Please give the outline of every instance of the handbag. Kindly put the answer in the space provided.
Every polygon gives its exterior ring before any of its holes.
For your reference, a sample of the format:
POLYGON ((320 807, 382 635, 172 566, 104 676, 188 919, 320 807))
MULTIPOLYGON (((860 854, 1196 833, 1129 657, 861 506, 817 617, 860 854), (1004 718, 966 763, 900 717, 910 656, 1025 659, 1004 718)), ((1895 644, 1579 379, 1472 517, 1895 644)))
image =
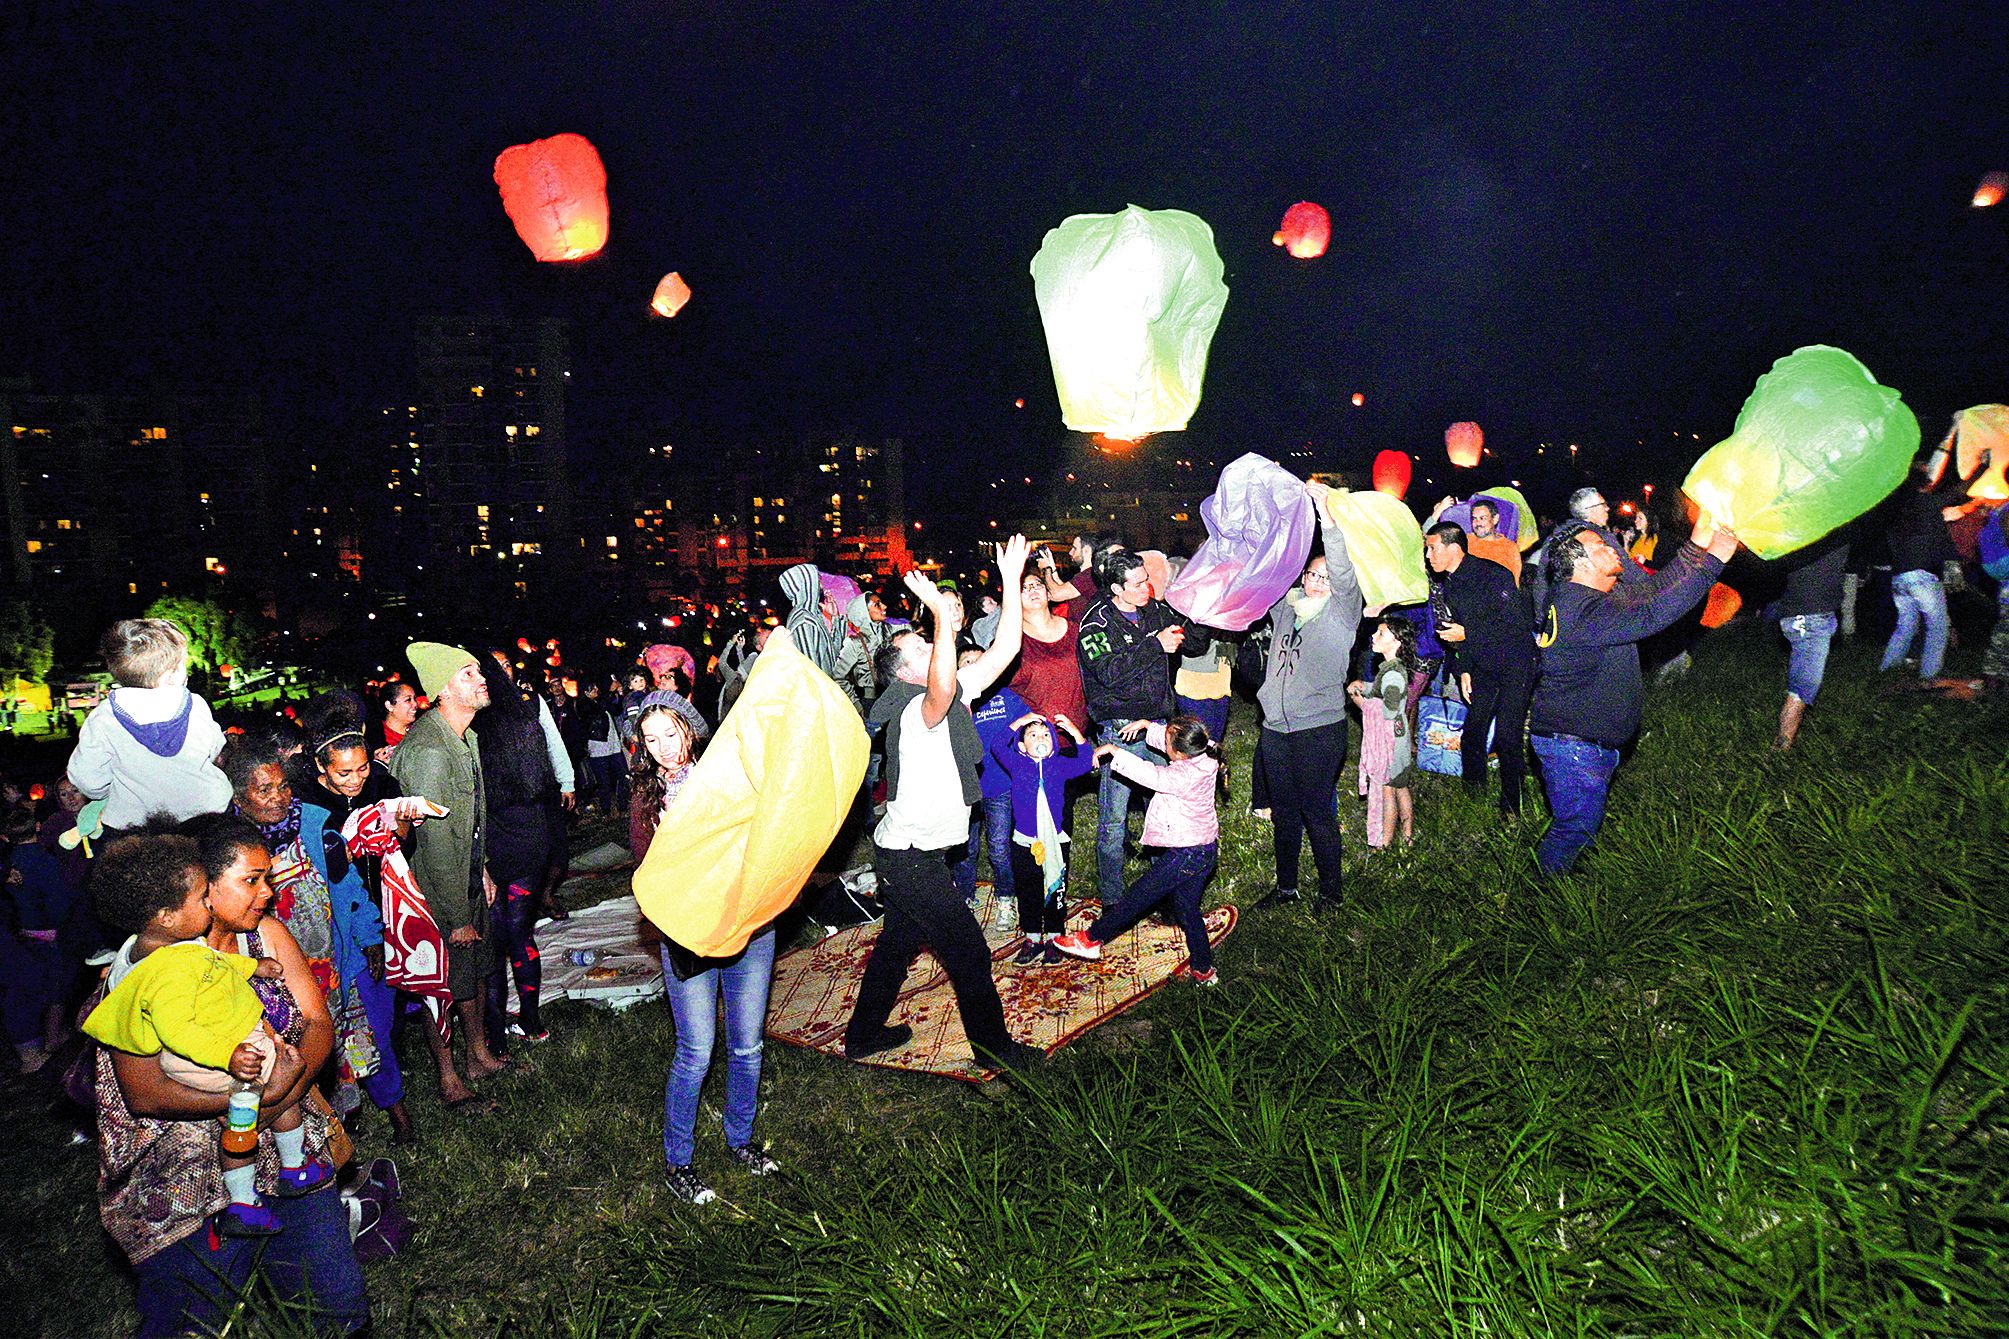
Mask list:
POLYGON ((355 1157, 354 1143, 342 1122, 318 1088, 310 1086, 303 1100, 303 1104, 317 1111, 327 1119, 327 1156, 332 1166, 338 1170, 348 1165, 355 1157))
MULTIPOLYGON (((1417 712, 1416 765, 1424 770, 1442 775, 1457 776, 1462 774, 1462 740, 1469 712, 1466 704, 1448 696, 1437 694, 1420 698, 1417 712)), ((1493 748, 1494 728, 1488 727, 1488 752, 1493 748)))

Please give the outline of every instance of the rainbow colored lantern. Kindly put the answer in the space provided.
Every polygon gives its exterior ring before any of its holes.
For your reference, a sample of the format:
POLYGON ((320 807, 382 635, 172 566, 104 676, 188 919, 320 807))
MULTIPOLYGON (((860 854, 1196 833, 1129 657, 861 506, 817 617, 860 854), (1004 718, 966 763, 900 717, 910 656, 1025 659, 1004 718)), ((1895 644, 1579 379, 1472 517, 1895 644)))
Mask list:
POLYGON ((1285 212, 1279 230, 1273 234, 1273 244, 1284 248, 1293 258, 1314 259, 1323 255, 1330 244, 1331 222, 1328 212, 1320 205, 1306 200, 1293 205, 1285 212))
POLYGON ((507 212, 519 236, 540 262, 561 262, 586 259, 602 250, 609 236, 609 209, 606 192, 606 172, 595 147, 582 136, 568 133, 508 148, 495 160, 494 175, 507 212))

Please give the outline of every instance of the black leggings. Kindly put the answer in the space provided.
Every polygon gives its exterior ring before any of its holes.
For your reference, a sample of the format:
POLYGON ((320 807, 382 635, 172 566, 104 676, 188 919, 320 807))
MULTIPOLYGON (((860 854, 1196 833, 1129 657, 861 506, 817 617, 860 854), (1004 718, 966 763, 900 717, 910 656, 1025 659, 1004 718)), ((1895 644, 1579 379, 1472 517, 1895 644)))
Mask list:
POLYGON ((1265 727, 1258 745, 1270 792, 1277 888, 1297 890, 1301 849, 1307 833, 1319 874, 1321 896, 1338 898, 1341 884, 1341 833, 1337 813, 1336 785, 1347 747, 1347 724, 1344 718, 1325 726, 1286 733, 1265 727))
MULTIPOLYGON (((520 1010, 519 1025, 526 1034, 540 1032, 539 997, 541 986, 541 958, 534 937, 538 900, 529 888, 520 883, 499 889, 488 933, 498 936, 500 950, 507 955, 510 974, 514 975, 520 1010)), ((490 1018, 496 1020, 506 1019, 507 979, 499 970, 489 978, 490 1018)))

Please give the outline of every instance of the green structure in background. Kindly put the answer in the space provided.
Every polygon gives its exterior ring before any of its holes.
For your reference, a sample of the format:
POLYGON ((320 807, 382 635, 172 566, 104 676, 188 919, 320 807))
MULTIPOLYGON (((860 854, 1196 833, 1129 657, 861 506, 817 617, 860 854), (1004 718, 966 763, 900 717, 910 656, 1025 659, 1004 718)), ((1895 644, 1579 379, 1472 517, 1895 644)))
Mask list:
POLYGON ((1184 428, 1200 401, 1208 348, 1229 294, 1210 226, 1195 215, 1179 210, 1148 210, 1133 205, 1118 214, 1074 215, 1047 233, 1031 268, 1064 421, 1069 429, 1128 440, 1184 428))
POLYGON ((1697 505, 1734 530, 1741 542, 1760 558, 1773 559, 1795 551, 1872 509, 1903 481, 1921 440, 1917 420, 1895 390, 1881 385, 1858 359, 1838 348, 1816 344, 1795 350, 1760 378, 1740 412, 1731 436, 1705 453, 1690 470, 1682 489, 1697 505))

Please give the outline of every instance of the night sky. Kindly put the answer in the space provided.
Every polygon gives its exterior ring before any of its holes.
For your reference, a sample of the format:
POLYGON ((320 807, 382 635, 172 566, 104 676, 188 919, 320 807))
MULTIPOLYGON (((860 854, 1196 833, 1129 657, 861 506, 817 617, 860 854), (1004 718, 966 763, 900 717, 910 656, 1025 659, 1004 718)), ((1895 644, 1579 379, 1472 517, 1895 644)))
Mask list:
POLYGON ((847 429, 1038 459, 1064 438, 1027 269, 1045 231, 1067 215, 1139 205, 1195 211, 1213 226, 1232 289, 1190 438, 1206 453, 1279 452, 1307 439, 1354 461, 1385 445, 1438 453, 1447 421, 1472 417, 1510 452, 1548 435, 1619 444, 1674 428, 1722 437, 1755 377, 1798 344, 1839 343, 1907 396, 1934 441, 1954 408, 2009 396, 2009 211, 1968 208, 1981 173, 2009 166, 2009 5, 1797 6, 1791 19, 1756 5, 1499 6, 1502 16, 1405 4, 362 4, 317 6, 10 4, 0 21, 7 151, 0 368, 51 390, 119 389, 155 378, 260 391, 278 422, 311 427, 405 395, 413 315, 465 309, 569 315, 577 321, 572 441, 586 471, 624 440, 731 441, 764 432, 847 429), (602 256, 578 266, 538 266, 513 234, 489 174, 503 147, 566 130, 591 138, 609 168, 613 238, 602 256), (1305 197, 1333 212, 1335 243, 1322 261, 1294 262, 1269 243, 1282 209, 1305 197), (656 278, 680 269, 697 296, 674 322, 643 315, 656 278))

